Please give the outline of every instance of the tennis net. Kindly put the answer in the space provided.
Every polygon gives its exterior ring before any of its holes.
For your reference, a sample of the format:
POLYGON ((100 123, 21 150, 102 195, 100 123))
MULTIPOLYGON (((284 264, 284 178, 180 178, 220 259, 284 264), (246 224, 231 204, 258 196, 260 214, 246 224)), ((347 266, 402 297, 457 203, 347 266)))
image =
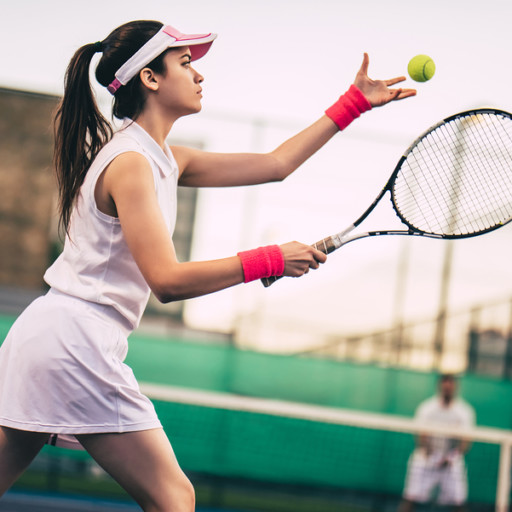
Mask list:
MULTIPOLYGON (((236 506, 241 510, 278 511, 394 510, 400 506, 408 469, 415 447, 415 441, 420 434, 439 439, 468 440, 471 447, 465 458, 468 488, 466 510, 493 510, 504 512, 509 508, 512 431, 479 427, 468 429, 420 424, 414 419, 391 415, 361 412, 328 407, 142 383, 141 388, 153 401, 182 466, 192 479, 202 482, 209 476, 217 486, 222 482, 223 498, 215 498, 223 507, 236 506), (233 483, 246 489, 257 484, 256 499, 251 502, 234 499, 233 483), (265 502, 265 488, 270 497, 265 502)), ((449 489, 438 491, 437 502, 453 490, 449 489)), ((435 486, 431 498, 433 510, 436 506, 435 486)), ((446 477, 440 475, 446 487, 446 477)))

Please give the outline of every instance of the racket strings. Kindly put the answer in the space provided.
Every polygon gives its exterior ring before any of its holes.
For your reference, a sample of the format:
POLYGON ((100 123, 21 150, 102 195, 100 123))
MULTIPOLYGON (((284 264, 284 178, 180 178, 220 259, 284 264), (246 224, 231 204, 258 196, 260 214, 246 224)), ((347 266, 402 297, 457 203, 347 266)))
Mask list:
MULTIPOLYGON (((494 225, 494 220, 489 218, 486 212, 480 212, 477 221, 477 225, 468 226, 466 222, 468 218, 474 221, 474 212, 478 211, 479 205, 472 196, 468 194, 467 186, 461 181, 460 176, 456 175, 451 188, 457 190, 457 194, 447 195, 431 194, 433 200, 426 204, 427 210, 422 206, 418 204, 417 195, 413 196, 415 198, 414 207, 416 211, 414 216, 409 212, 409 221, 418 227, 423 220, 425 224, 421 226, 423 230, 446 234, 461 234, 465 232, 471 232, 480 231, 488 227, 486 224, 494 225), (466 205, 461 204, 460 195, 465 193, 466 205), (462 211, 465 205, 468 212, 462 211), (484 220, 484 224, 478 222, 484 220), (459 229, 456 228, 459 223, 459 229)), ((489 197, 485 197, 487 203, 493 199, 489 197)), ((401 205, 400 209, 404 212, 405 208, 401 205)), ((407 204, 409 210, 411 205, 407 204)), ((456 166, 459 162, 455 161, 456 166)), ((484 193, 486 189, 482 189, 484 193)))
MULTIPOLYGON (((489 152, 490 158, 496 166, 494 169, 496 176, 506 180, 507 178, 506 168, 502 165, 503 159, 498 154, 496 150, 496 145, 492 142, 501 138, 500 132, 494 132, 494 139, 490 139, 486 131, 477 132, 477 131, 469 135, 474 135, 478 140, 478 147, 485 147, 489 152)), ((483 191, 490 191, 494 199, 500 198, 496 193, 498 189, 492 186, 492 182, 488 174, 483 174, 482 178, 488 187, 483 191)), ((468 149, 471 154, 473 159, 477 159, 478 155, 473 144, 469 144, 468 149)), ((493 125, 489 124, 490 128, 492 129, 493 125)), ((501 145, 499 147, 503 146, 503 141, 501 141, 501 145)))
MULTIPOLYGON (((487 136, 484 142, 492 153, 494 160, 498 166, 496 170, 504 183, 511 180, 511 169, 505 165, 506 158, 503 154, 502 148, 508 148, 512 147, 512 130, 503 132, 496 129, 493 123, 491 126, 491 133, 495 140, 500 140, 501 143, 497 145, 491 144, 491 140, 487 136), (505 140, 504 136, 508 136, 505 140)), ((501 209, 503 215, 506 215, 506 208, 502 206, 501 209)), ((485 133, 477 135, 485 136, 488 134, 485 133)), ((506 200, 510 200, 509 196, 506 200)), ((510 166, 510 159, 508 162, 510 166)))
MULTIPOLYGON (((492 204, 496 215, 507 220, 511 217, 507 207, 510 209, 510 203, 512 198, 511 191, 511 187, 512 175, 510 167, 510 149, 512 146, 512 133, 500 130, 496 130, 496 122, 489 122, 486 126, 490 129, 488 130, 473 130, 469 135, 475 137, 477 144, 467 144, 472 159, 476 161, 483 156, 475 148, 483 147, 488 151, 487 158, 484 162, 485 168, 490 169, 489 173, 481 172, 479 175, 485 185, 480 190, 485 196, 487 204, 492 204), (502 148, 508 149, 508 155, 503 153, 502 148)), ((492 224, 496 224, 495 219, 486 212, 486 216, 492 224)), ((487 117, 494 120, 492 116, 487 117)))
MULTIPOLYGON (((445 194, 442 196, 443 204, 438 204, 438 212, 447 220, 448 229, 444 231, 453 231, 453 224, 456 218, 456 202, 461 191, 467 194, 467 188, 461 180, 461 175, 460 171, 462 162, 461 161, 460 148, 457 140, 450 162, 444 162, 444 165, 451 165, 453 171, 452 176, 446 175, 441 176, 444 188, 450 191, 449 197, 445 194), (451 177, 451 181, 446 179, 451 177)), ((444 149, 434 138, 436 145, 436 154, 443 154, 444 149)), ((443 134, 444 138, 449 140, 453 140, 454 133, 453 132, 443 134)), ((470 195, 465 196, 469 198, 470 206, 476 208, 477 206, 470 195)), ((445 131, 449 128, 443 125, 440 129, 445 131)), ((434 219, 439 218, 436 215, 434 219)))
POLYGON ((392 199, 398 213, 406 223, 421 231, 450 236, 462 236, 487 230, 511 220, 512 214, 512 122, 508 116, 486 113, 468 115, 456 118, 439 126, 418 142, 405 159, 392 187, 392 199))
MULTIPOLYGON (((410 214, 409 222, 416 226, 422 218, 429 231, 438 232, 440 227, 436 224, 440 211, 445 218, 451 209, 443 196, 438 193, 439 187, 439 183, 436 184, 437 176, 438 159, 432 158, 436 155, 444 154, 444 150, 439 146, 439 140, 429 136, 421 142, 421 147, 410 155, 407 163, 411 168, 409 179, 404 181, 405 184, 408 188, 409 195, 401 201, 400 206, 403 211, 408 211, 410 214), (427 202, 419 202, 427 193, 431 199, 427 202), (416 192, 421 190, 422 194, 416 192)), ((399 186, 395 185, 395 190, 398 195, 399 190, 399 186)))
MULTIPOLYGON (((474 187, 479 187, 479 183, 476 183, 471 173, 467 173, 466 176, 468 183, 464 181, 462 173, 465 169, 464 165, 465 161, 463 154, 456 154, 453 169, 453 190, 460 191, 463 198, 465 198, 472 212, 478 211, 482 218, 488 218, 487 212, 478 210, 481 205, 477 202, 476 197, 472 192, 474 187)), ((487 173, 480 173, 478 176, 484 180, 486 186, 478 188, 488 205, 497 199, 495 192, 490 181, 487 173)), ((477 161, 479 155, 475 148, 475 143, 471 141, 471 133, 465 133, 469 140, 464 142, 464 150, 470 154, 470 161, 474 169, 473 162, 477 161)), ((457 204, 453 205, 453 202, 459 199, 452 194, 451 214, 455 215, 458 209, 457 204)), ((460 136, 461 132, 455 133, 453 125, 444 128, 451 130, 451 136, 460 136)), ((476 147, 485 147, 480 140, 476 147)), ((486 226, 480 225, 480 230, 486 226)), ((488 159, 484 163, 484 167, 489 160, 488 159)))

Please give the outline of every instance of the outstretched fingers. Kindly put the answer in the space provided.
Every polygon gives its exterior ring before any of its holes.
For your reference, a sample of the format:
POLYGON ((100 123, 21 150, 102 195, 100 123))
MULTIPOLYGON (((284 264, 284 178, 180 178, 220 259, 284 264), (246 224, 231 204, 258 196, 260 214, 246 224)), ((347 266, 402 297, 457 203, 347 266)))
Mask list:
POLYGON ((401 76, 393 78, 386 80, 384 80, 384 82, 388 87, 404 81, 406 80, 406 77, 404 76, 401 76))
POLYGON ((369 55, 365 52, 363 56, 363 61, 361 66, 359 70, 359 73, 367 76, 368 75, 369 61, 369 55))
POLYGON ((391 87, 406 80, 406 76, 399 76, 383 80, 374 80, 368 77, 369 57, 365 51, 362 64, 356 76, 354 83, 360 90, 373 107, 384 105, 392 101, 407 98, 416 95, 416 89, 394 88, 391 87))
POLYGON ((388 91, 389 95, 385 103, 397 100, 399 100, 416 95, 417 90, 413 89, 405 89, 399 88, 401 89, 389 89, 388 91))
POLYGON ((415 96, 417 92, 415 89, 398 89, 397 92, 398 92, 395 98, 393 99, 397 100, 400 100, 408 97, 415 96))
MULTIPOLYGON (((390 89, 390 93, 392 93, 392 99, 394 100, 399 99, 403 99, 412 96, 416 95, 417 90, 409 88, 404 89, 403 87, 398 89, 390 89)), ((388 87, 400 83, 406 80, 406 76, 401 76, 382 81, 388 87)))

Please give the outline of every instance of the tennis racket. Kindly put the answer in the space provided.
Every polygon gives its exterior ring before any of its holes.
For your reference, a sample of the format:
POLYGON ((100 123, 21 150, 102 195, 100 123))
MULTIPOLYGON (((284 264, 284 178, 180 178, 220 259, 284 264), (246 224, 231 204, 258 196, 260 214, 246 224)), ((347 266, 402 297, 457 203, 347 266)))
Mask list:
MULTIPOLYGON (((401 157, 385 186, 367 210, 351 225, 344 230, 312 245, 317 249, 328 254, 352 241, 378 235, 409 235, 443 239, 454 239, 471 237, 492 231, 508 223, 512 218, 512 114, 497 109, 476 109, 453 115, 436 124, 417 138, 401 157), (394 211, 406 228, 402 230, 371 231, 352 234, 353 230, 367 218, 388 191, 394 211)), ((262 278, 263 285, 269 286, 280 277, 262 278)))

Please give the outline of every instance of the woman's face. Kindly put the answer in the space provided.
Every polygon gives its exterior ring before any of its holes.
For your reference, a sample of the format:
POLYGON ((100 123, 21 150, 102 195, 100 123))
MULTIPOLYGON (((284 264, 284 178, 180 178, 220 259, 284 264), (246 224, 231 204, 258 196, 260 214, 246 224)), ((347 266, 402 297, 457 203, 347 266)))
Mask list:
POLYGON ((167 52, 164 58, 166 69, 165 75, 159 77, 158 97, 163 106, 177 116, 181 116, 199 112, 201 108, 202 89, 201 84, 203 77, 191 66, 191 54, 188 47, 180 47, 167 52))

